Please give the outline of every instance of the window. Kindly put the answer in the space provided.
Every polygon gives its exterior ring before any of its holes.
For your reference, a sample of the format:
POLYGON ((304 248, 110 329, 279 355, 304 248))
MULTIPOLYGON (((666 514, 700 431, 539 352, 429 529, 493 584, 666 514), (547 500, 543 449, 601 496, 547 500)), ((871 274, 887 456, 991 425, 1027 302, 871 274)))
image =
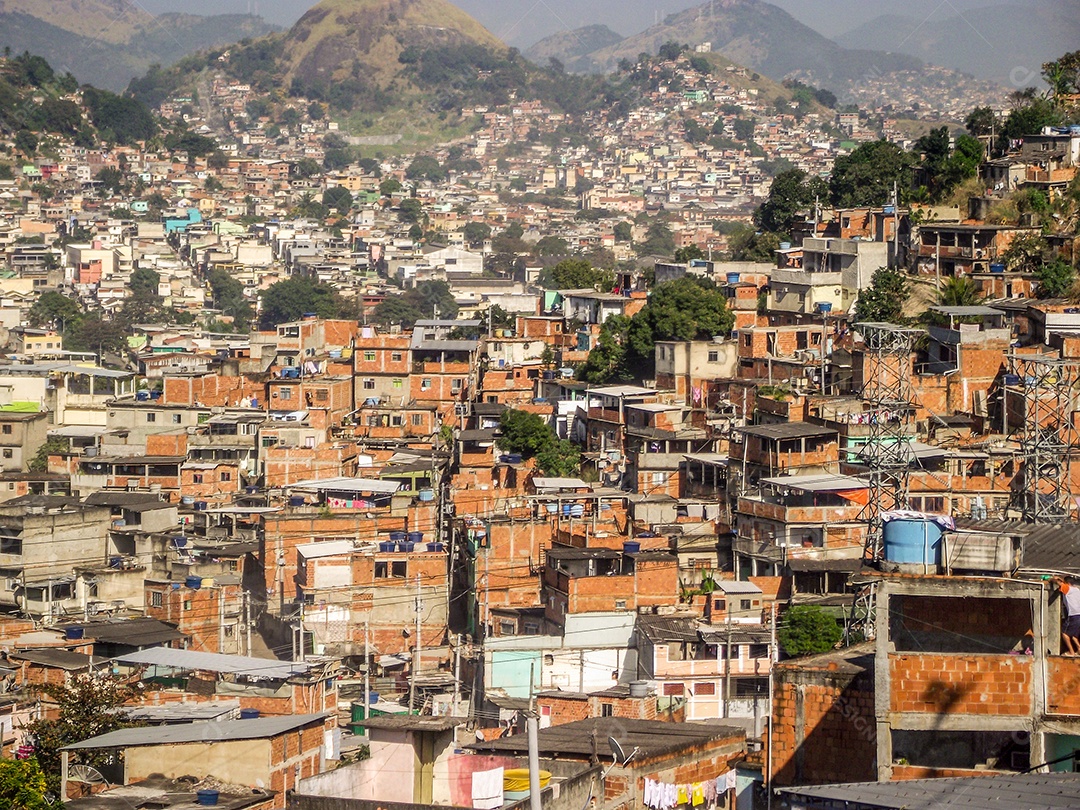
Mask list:
POLYGON ((391 576, 395 578, 407 578, 407 562, 403 560, 400 561, 393 561, 391 565, 391 576))
POLYGON ((726 608, 726 603, 724 599, 714 599, 714 610, 720 611, 724 611, 726 608))
POLYGON ((750 610, 752 607, 752 601, 748 599, 741 599, 740 602, 740 610, 750 610))
POLYGON ((430 378, 422 378, 421 383, 421 390, 428 390, 432 387, 432 382, 430 378))
POLYGON ((220 475, 220 481, 225 482, 231 481, 231 471, 223 471, 220 475))
POLYGON ((768 644, 750 644, 748 648, 748 657, 752 659, 757 658, 764 658, 768 657, 768 644))
POLYGON ((499 629, 500 635, 507 636, 516 635, 516 626, 513 621, 501 620, 499 624, 499 629))
POLYGON ((695 696, 711 696, 716 694, 716 683, 709 681, 707 682, 701 682, 693 684, 693 691, 695 696))
POLYGON ((3 453, 3 458, 8 459, 13 459, 13 450, 10 448, 4 448, 3 453))
POLYGON ((459 392, 461 390, 463 381, 460 379, 453 379, 451 382, 451 391, 455 393, 459 392))
POLYGON ((0 528, 0 553, 4 554, 21 555, 23 550, 22 538, 17 530, 9 528, 0 528))
POLYGON ((192 602, 190 599, 186 599, 183 602, 182 610, 186 611, 190 611, 192 608, 192 602))
POLYGON ((374 575, 374 579, 384 579, 388 577, 388 562, 375 562, 374 575))
POLYGON ((315 391, 315 400, 317 401, 324 402, 328 401, 329 397, 328 390, 324 389, 319 389, 315 391))
POLYGON ((392 352, 391 357, 392 362, 401 362, 403 358, 402 352, 392 352))
POLYGON ((403 426, 404 422, 403 416, 399 414, 391 415, 391 426, 395 427, 399 427, 403 426))
POLYGON ((718 362, 719 355, 719 351, 708 351, 708 362, 713 363, 718 362))
POLYGON ((145 421, 148 423, 156 423, 156 413, 147 413, 145 416, 145 421))
POLYGON ((614 712, 614 708, 613 704, 609 703, 601 703, 601 717, 609 717, 613 716, 614 712))
POLYGON ((400 390, 403 386, 403 380, 399 378, 396 378, 391 380, 391 385, 393 389, 400 390))
POLYGON ((182 420, 182 415, 178 413, 171 415, 171 420, 172 424, 181 424, 182 420))
POLYGON ((291 400, 292 396, 292 391, 288 388, 280 388, 279 390, 281 400, 291 400))
POLYGON ((620 609, 625 610, 628 602, 624 599, 616 599, 615 602, 615 609, 620 609))
POLYGON ((411 415, 411 424, 414 426, 422 426, 422 414, 415 413, 411 415))
POLYGON ((363 388, 366 390, 374 390, 376 386, 375 380, 372 378, 365 378, 363 381, 363 388))
POLYGON ((8 424, 4 424, 2 427, 2 433, 5 435, 11 435, 13 431, 12 425, 8 424))
POLYGON ((163 593, 159 591, 155 591, 150 593, 150 601, 151 607, 155 607, 160 608, 163 604, 163 593))
POLYGON ((364 358, 365 362, 374 362, 376 359, 376 353, 373 351, 364 351, 364 358))

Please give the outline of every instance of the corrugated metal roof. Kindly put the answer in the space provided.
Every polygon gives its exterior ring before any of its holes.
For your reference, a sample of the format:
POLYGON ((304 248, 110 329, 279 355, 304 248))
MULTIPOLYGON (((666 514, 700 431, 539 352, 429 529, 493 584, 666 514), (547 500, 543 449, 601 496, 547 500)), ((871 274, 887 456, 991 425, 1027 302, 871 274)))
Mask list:
POLYGON ((272 679, 284 679, 294 675, 304 674, 310 671, 311 665, 299 662, 291 662, 232 655, 166 648, 152 648, 119 656, 115 660, 128 664, 138 664, 183 669, 261 677, 272 679))
POLYGON ((361 493, 366 492, 381 494, 392 494, 402 487, 400 483, 378 479, 341 477, 322 479, 323 480, 313 479, 301 481, 291 485, 290 489, 303 489, 319 491, 332 491, 361 493))
POLYGON ((296 552, 308 560, 353 553, 356 549, 351 540, 342 541, 326 541, 296 546, 296 552))
POLYGON ((1030 810, 1051 810, 1080 807, 1080 773, 1047 773, 993 776, 938 778, 883 783, 873 782, 781 789, 787 796, 822 802, 844 802, 855 808, 887 808, 891 810, 960 807, 966 810, 998 810, 1006 807, 1030 810))
POLYGON ((95 737, 66 747, 61 750, 83 750, 191 743, 208 743, 273 737, 325 719, 327 713, 291 716, 281 716, 217 722, 208 722, 123 729, 95 737))
POLYGON ((764 478, 759 483, 788 488, 805 492, 829 492, 867 489, 869 485, 866 481, 850 476, 834 474, 816 474, 812 475, 805 475, 764 478))
POLYGON ((803 422, 788 422, 786 423, 761 425, 737 428, 736 432, 757 437, 776 440, 837 434, 836 430, 803 422))

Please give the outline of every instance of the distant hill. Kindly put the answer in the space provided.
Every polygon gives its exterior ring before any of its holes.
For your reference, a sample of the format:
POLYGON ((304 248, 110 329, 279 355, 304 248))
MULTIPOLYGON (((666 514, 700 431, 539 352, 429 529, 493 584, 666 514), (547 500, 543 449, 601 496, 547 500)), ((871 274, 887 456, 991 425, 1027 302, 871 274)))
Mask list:
POLYGON ((31 0, 0 0, 0 47, 10 47, 13 53, 28 51, 42 56, 60 72, 70 72, 80 81, 113 90, 123 89, 134 76, 142 75, 152 63, 169 64, 190 53, 245 38, 265 35, 277 29, 258 17, 250 15, 219 15, 207 17, 183 14, 150 15, 126 0, 50 0, 46 2, 31 0))
POLYGON ((525 56, 538 65, 546 65, 553 58, 561 62, 567 70, 574 72, 596 72, 596 66, 590 56, 592 52, 617 45, 624 38, 604 25, 591 25, 576 29, 555 33, 541 40, 524 51, 525 56))
POLYGON ((298 79, 304 83, 324 83, 363 71, 378 81, 388 79, 400 69, 399 58, 403 51, 472 44, 503 51, 504 44, 467 14, 445 0, 324 0, 306 12, 284 37, 281 63, 287 80, 298 79))
POLYGON ((618 43, 591 53, 590 57, 602 69, 612 69, 620 59, 635 60, 640 52, 656 53, 661 45, 670 41, 696 46, 708 42, 713 50, 734 61, 777 80, 793 75, 820 87, 837 88, 867 75, 921 69, 922 61, 909 55, 870 50, 843 48, 797 20, 781 8, 761 0, 715 0, 669 16, 664 21, 618 43))
POLYGON ((1080 5, 1074 0, 1033 0, 1022 8, 1004 5, 969 10, 958 16, 949 4, 928 20, 893 14, 878 17, 836 38, 841 45, 874 48, 890 47, 933 63, 1012 86, 1038 85, 1040 65, 1080 46, 1080 5))

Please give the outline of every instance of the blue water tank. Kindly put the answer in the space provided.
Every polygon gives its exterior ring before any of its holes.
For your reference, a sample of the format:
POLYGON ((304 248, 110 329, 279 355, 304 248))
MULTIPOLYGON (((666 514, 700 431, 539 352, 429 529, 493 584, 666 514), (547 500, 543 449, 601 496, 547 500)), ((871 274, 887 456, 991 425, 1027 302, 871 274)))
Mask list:
POLYGON ((584 506, 581 504, 572 504, 570 512, 570 516, 573 518, 578 518, 583 517, 584 513, 584 506))
POLYGON ((185 586, 191 589, 201 589, 203 578, 200 576, 187 576, 185 580, 185 586))
POLYGON ((65 640, 81 640, 84 636, 84 628, 80 626, 70 626, 65 629, 65 640))
POLYGON ((929 518, 906 517, 889 520, 884 524, 883 533, 884 557, 886 561, 895 563, 934 566, 939 564, 941 557, 941 541, 943 530, 938 524, 929 518))
POLYGON ((391 531, 389 534, 390 541, 396 544, 401 543, 406 541, 407 536, 406 532, 402 531, 391 531))
POLYGON ((241 708, 240 713, 240 719, 258 719, 260 716, 260 710, 252 708, 241 708))
POLYGON ((424 538, 424 533, 421 531, 412 531, 407 533, 407 537, 408 541, 412 543, 422 543, 424 538))
POLYGON ((728 284, 739 284, 741 277, 741 272, 728 272, 726 275, 726 280, 728 284))

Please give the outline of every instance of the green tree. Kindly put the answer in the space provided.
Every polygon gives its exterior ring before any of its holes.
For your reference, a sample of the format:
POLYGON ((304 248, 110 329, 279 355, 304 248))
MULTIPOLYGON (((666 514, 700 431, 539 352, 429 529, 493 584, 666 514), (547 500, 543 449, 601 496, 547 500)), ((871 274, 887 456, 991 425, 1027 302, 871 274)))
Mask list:
POLYGON ((456 300, 447 282, 439 280, 428 280, 419 282, 411 289, 406 291, 403 297, 420 310, 425 318, 437 311, 439 319, 450 320, 456 319, 458 311, 456 300))
POLYGON ((540 285, 548 288, 560 290, 579 289, 597 289, 609 292, 614 283, 614 273, 600 268, 595 268, 587 261, 583 259, 564 259, 552 267, 544 270, 541 274, 539 281, 540 285))
POLYGON ((400 191, 402 187, 401 183, 395 178, 391 177, 381 181, 379 186, 380 194, 385 197, 388 197, 400 191))
POLYGON ((553 256, 564 255, 568 252, 569 248, 568 244, 565 239, 552 235, 548 235, 539 239, 533 247, 533 252, 538 256, 553 256))
POLYGON ((96 353, 100 359, 107 353, 123 355, 127 348, 127 331, 121 323, 114 321, 106 321, 96 314, 90 314, 78 319, 65 331, 65 348, 72 351, 91 352, 96 353))
POLYGON ((416 321, 424 317, 423 313, 411 302, 400 295, 390 295, 376 305, 372 311, 372 318, 375 323, 385 326, 400 324, 402 328, 409 329, 413 327, 416 321))
POLYGON ((261 293, 262 307, 259 322, 260 328, 264 330, 274 329, 279 324, 297 320, 307 313, 312 313, 321 318, 331 318, 339 316, 344 311, 344 304, 338 293, 328 285, 316 282, 306 276, 294 276, 271 285, 261 293))
POLYGON ((435 157, 424 155, 420 155, 413 159, 406 169, 406 177, 413 180, 424 179, 434 183, 439 183, 446 179, 446 171, 435 157))
POLYGON ((83 311, 78 302, 54 290, 43 292, 31 307, 28 313, 28 321, 32 326, 39 327, 50 325, 54 325, 59 328, 67 328, 82 315, 83 311))
POLYGON ((1054 257, 1040 266, 1035 276, 1038 283, 1037 294, 1039 298, 1060 298, 1066 295, 1072 287, 1076 279, 1076 273, 1074 267, 1059 257, 1054 257))
POLYGON ((576 379, 592 384, 604 384, 618 380, 624 375, 626 353, 621 342, 622 335, 606 323, 600 330, 596 344, 589 353, 585 363, 578 368, 575 374, 576 379))
POLYGON ((158 300, 158 288, 160 281, 160 275, 152 269, 147 267, 140 267, 132 272, 129 282, 129 287, 134 297, 158 300))
POLYGON ((312 158, 303 158, 291 166, 292 173, 302 178, 309 178, 321 174, 322 168, 320 164, 312 158))
POLYGON ((986 106, 984 107, 978 107, 972 110, 965 119, 965 127, 970 135, 976 137, 991 135, 994 129, 995 123, 995 115, 991 107, 986 106))
POLYGON ((470 247, 478 247, 491 236, 492 231, 491 227, 484 223, 480 222, 469 222, 464 227, 463 231, 464 239, 470 247))
POLYGON ((636 371, 639 378, 649 378, 655 365, 655 341, 675 340, 680 341, 705 340, 730 332, 735 318, 728 308, 725 294, 709 279, 687 276, 657 285, 651 291, 647 305, 631 319, 626 335, 627 363, 636 371))
POLYGON ((689 246, 677 249, 674 255, 675 261, 679 263, 688 263, 696 260, 700 260, 706 258, 706 254, 696 245, 689 245, 689 246))
POLYGON ((790 608, 782 615, 777 632, 777 638, 787 656, 798 656, 828 652, 838 644, 842 636, 842 630, 834 618, 819 607, 810 605, 798 605, 790 608))
MULTIPOLYGON (((1036 272, 1052 259, 1051 249, 1045 238, 1038 234, 1024 234, 1013 239, 1002 255, 1003 260, 1010 271, 1032 274, 1036 272)), ((1018 208, 1022 208, 1024 204, 1018 204, 1018 208)))
POLYGON ((402 222, 409 223, 419 222, 423 213, 422 205, 419 200, 410 197, 402 200, 399 206, 399 217, 402 222))
MULTIPOLYGON (((117 710, 136 696, 133 689, 118 678, 96 672, 72 674, 65 684, 45 684, 38 691, 57 707, 56 719, 41 719, 30 722, 25 728, 33 743, 35 757, 45 775, 51 792, 59 794, 62 748, 112 731, 137 725, 127 721, 117 710)), ((97 768, 103 767, 112 755, 108 752, 79 752, 83 762, 97 768)))
POLYGON ((49 438, 38 447, 33 457, 28 461, 27 465, 29 472, 46 472, 48 468, 48 456, 62 454, 70 449, 69 443, 64 437, 54 437, 49 438))
POLYGON ((539 414, 515 409, 507 409, 500 418, 500 435, 495 444, 502 450, 523 455, 526 458, 532 458, 549 446, 554 440, 554 434, 549 424, 539 414))
POLYGON ((157 126, 148 108, 135 98, 118 95, 109 91, 86 87, 83 91, 83 100, 90 111, 91 120, 98 129, 118 143, 125 144, 149 140, 157 131, 157 126))
POLYGON ((836 159, 829 182, 830 200, 831 204, 838 207, 854 207, 866 205, 880 205, 892 199, 894 183, 902 195, 910 186, 914 158, 895 144, 882 140, 862 144, 850 154, 836 159))
POLYGON ((614 225, 613 231, 616 241, 621 242, 630 242, 632 238, 632 224, 626 221, 620 221, 614 225))
POLYGON ((757 231, 752 227, 742 226, 729 236, 728 244, 733 260, 774 263, 776 259, 775 252, 784 238, 783 234, 768 231, 762 232, 757 231))
POLYGON ((635 249, 639 256, 671 256, 675 250, 674 236, 668 224, 661 220, 653 220, 647 229, 645 239, 641 244, 635 245, 635 249))
POLYGON ((329 208, 335 209, 340 213, 345 213, 349 211, 353 203, 353 198, 351 192, 346 188, 342 186, 335 186, 325 190, 322 196, 322 204, 329 208))
POLYGON ((212 302, 215 308, 221 310, 223 314, 230 315, 236 328, 241 331, 246 331, 250 324, 253 314, 251 302, 244 294, 244 287, 242 283, 220 268, 214 268, 208 275, 207 279, 211 290, 212 302))
POLYGON ((52 803, 46 799, 45 795, 48 791, 48 781, 36 758, 24 760, 0 760, 0 806, 8 810, 48 810, 52 803))
POLYGON ((577 475, 580 470, 581 460, 581 452, 575 444, 567 439, 551 441, 535 455, 539 470, 546 475, 556 477, 565 477, 577 475))
POLYGON ((882 267, 875 271, 872 277, 870 286, 861 292, 856 303, 855 322, 874 322, 897 323, 903 321, 903 308, 909 293, 909 284, 905 275, 900 271, 882 267))
POLYGON ((939 293, 939 303, 944 306, 970 306, 982 303, 983 297, 977 284, 971 278, 960 276, 953 276, 948 278, 939 293))
POLYGON ((38 139, 34 133, 28 129, 21 129, 16 133, 14 142, 16 150, 25 156, 30 157, 34 155, 38 146, 38 139))
POLYGON ((778 233, 791 233, 799 214, 809 211, 815 200, 827 198, 828 189, 821 177, 811 177, 799 168, 793 168, 776 176, 769 187, 769 197, 759 205, 754 214, 754 224, 763 230, 778 233))

